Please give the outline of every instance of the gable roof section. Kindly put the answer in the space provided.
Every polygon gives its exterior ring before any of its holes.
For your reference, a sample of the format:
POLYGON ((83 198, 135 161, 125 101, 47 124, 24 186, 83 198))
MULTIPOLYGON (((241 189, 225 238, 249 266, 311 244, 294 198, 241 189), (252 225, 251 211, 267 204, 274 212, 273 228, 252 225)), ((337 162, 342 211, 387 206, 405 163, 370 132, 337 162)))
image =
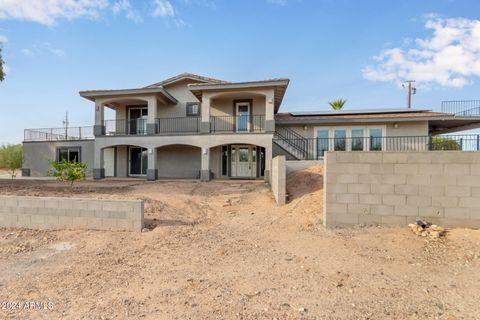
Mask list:
POLYGON ((146 94, 157 94, 162 96, 168 101, 172 103, 177 103, 176 99, 162 87, 156 87, 152 88, 143 88, 131 89, 109 90, 92 90, 80 91, 79 93, 81 97, 88 99, 94 102, 96 98, 106 98, 114 96, 126 96, 146 94))
POLYGON ((203 83, 215 84, 222 83, 228 83, 225 81, 221 80, 202 76, 190 73, 185 72, 159 82, 150 85, 145 88, 148 88, 166 86, 183 80, 188 79, 194 80, 203 83))
POLYGON ((235 82, 213 83, 199 83, 189 84, 188 87, 197 98, 201 101, 203 91, 223 91, 234 90, 262 88, 274 88, 274 102, 275 112, 277 112, 281 104, 287 88, 289 83, 289 78, 274 78, 272 79, 243 82, 235 82))

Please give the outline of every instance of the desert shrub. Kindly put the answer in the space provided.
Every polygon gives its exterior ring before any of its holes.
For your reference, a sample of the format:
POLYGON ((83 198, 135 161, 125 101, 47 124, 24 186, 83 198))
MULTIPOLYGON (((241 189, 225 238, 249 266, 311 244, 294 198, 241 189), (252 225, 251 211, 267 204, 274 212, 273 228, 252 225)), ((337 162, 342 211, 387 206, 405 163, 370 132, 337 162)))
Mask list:
POLYGON ((70 182, 70 188, 73 188, 74 181, 84 180, 86 177, 87 165, 83 163, 74 161, 63 160, 58 162, 56 161, 50 161, 52 168, 49 172, 49 175, 53 176, 59 181, 66 182, 70 182))
POLYGON ((460 142, 453 138, 445 137, 432 137, 431 142, 431 150, 444 150, 449 151, 462 150, 460 142))
POLYGON ((7 168, 13 180, 17 175, 16 171, 22 168, 24 160, 23 155, 23 148, 21 144, 15 145, 3 145, 0 149, 0 168, 7 168))

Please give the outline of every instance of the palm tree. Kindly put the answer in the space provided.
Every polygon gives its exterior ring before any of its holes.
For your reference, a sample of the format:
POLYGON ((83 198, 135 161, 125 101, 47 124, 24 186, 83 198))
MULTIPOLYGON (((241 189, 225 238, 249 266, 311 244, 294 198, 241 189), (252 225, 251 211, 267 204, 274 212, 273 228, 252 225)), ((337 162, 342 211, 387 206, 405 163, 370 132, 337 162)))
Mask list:
POLYGON ((330 102, 329 101, 329 105, 335 110, 339 110, 342 109, 345 104, 347 101, 348 100, 340 99, 336 99, 338 100, 334 100, 330 102))

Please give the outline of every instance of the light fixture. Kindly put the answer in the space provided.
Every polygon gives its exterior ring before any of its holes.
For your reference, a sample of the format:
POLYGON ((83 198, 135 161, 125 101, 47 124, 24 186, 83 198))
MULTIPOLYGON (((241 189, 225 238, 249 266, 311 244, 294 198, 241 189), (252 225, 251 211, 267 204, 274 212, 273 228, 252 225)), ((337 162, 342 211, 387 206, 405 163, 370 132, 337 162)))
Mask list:
POLYGON ((397 129, 398 127, 398 123, 394 123, 394 128, 397 129))
POLYGON ((306 126, 308 125, 304 125, 303 130, 306 131, 308 127, 306 126))
POLYGON ((210 149, 206 148, 203 148, 203 155, 208 155, 208 150, 210 149))
POLYGON ((273 99, 271 98, 272 97, 268 98, 268 103, 271 104, 273 103, 273 99))

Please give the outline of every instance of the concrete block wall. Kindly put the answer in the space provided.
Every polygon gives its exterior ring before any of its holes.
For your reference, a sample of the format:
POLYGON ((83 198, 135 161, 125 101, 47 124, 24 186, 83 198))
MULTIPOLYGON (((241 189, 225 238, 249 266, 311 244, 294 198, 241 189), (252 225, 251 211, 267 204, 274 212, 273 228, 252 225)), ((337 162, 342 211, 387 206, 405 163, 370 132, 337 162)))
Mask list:
POLYGON ((326 193, 324 199, 324 223, 326 227, 351 226, 359 224, 392 225, 405 225, 421 218, 433 223, 448 227, 463 227, 480 228, 480 152, 443 151, 431 152, 327 152, 325 163, 324 189, 326 193))
POLYGON ((141 231, 144 224, 144 205, 143 201, 106 200, 50 197, 0 196, 0 227, 11 227, 45 229, 80 228, 88 229, 109 230, 141 231))
POLYGON ((271 172, 271 187, 276 201, 278 205, 284 205, 286 201, 286 163, 285 156, 278 156, 272 159, 271 172))

